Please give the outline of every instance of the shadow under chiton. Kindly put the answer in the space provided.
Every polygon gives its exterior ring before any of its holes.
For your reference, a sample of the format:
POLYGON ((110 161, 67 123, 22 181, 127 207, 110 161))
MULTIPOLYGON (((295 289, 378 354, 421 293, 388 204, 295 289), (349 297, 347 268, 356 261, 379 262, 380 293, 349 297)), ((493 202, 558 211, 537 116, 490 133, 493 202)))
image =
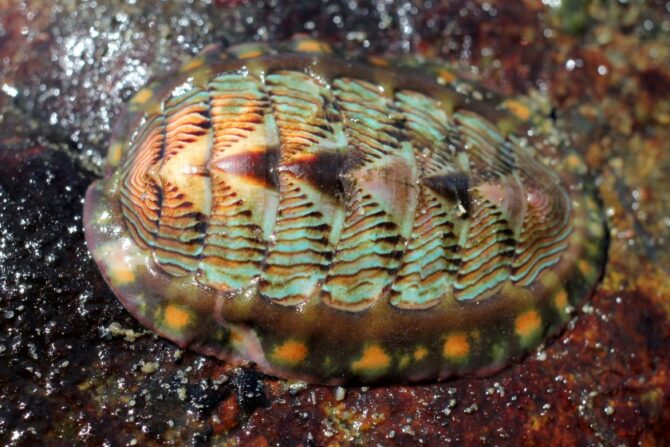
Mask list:
POLYGON ((520 103, 483 90, 438 67, 427 65, 417 70, 379 59, 363 62, 334 57, 325 44, 304 38, 269 47, 253 43, 223 51, 209 49, 174 73, 138 91, 118 125, 109 151, 107 176, 89 187, 84 208, 87 243, 106 280, 127 309, 147 326, 181 346, 235 362, 252 361, 268 374, 325 383, 424 380, 494 372, 532 349, 563 326, 573 308, 591 293, 603 270, 606 238, 603 219, 592 185, 582 178, 586 169, 578 155, 567 150, 560 159, 547 142, 526 138, 528 110, 520 103))

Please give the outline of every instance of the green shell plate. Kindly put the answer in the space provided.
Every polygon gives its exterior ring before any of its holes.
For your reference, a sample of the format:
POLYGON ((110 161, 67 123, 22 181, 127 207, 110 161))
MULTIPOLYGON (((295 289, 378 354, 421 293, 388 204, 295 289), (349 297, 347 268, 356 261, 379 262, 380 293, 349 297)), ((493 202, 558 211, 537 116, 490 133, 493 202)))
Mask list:
POLYGON ((211 47, 176 72, 151 83, 135 95, 117 126, 108 156, 106 177, 90 186, 85 203, 85 226, 88 245, 104 276, 125 307, 144 324, 179 345, 234 362, 253 362, 268 374, 323 383, 433 380, 451 376, 489 374, 516 360, 562 328, 575 307, 590 295, 601 275, 606 253, 606 235, 602 212, 580 156, 534 128, 534 115, 522 101, 495 94, 459 78, 440 64, 415 64, 387 59, 356 61, 334 55, 326 45, 306 37, 273 46, 247 44, 223 51, 211 47))

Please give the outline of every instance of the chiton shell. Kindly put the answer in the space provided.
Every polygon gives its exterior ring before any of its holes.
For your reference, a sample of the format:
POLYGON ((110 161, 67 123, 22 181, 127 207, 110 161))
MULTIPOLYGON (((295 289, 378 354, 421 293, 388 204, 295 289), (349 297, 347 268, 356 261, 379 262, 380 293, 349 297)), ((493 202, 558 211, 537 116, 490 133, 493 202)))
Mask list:
POLYGON ((490 373, 517 359, 563 327, 573 308, 592 292, 604 265, 606 232, 601 211, 580 156, 534 131, 531 113, 522 103, 479 88, 439 66, 426 64, 420 70, 387 60, 353 61, 333 55, 327 45, 302 37, 275 46, 245 45, 222 51, 210 48, 175 72, 138 91, 119 123, 108 154, 106 177, 90 186, 85 203, 86 241, 107 282, 128 310, 145 325, 179 345, 234 362, 254 362, 268 374, 323 383, 429 380, 457 375, 490 373))

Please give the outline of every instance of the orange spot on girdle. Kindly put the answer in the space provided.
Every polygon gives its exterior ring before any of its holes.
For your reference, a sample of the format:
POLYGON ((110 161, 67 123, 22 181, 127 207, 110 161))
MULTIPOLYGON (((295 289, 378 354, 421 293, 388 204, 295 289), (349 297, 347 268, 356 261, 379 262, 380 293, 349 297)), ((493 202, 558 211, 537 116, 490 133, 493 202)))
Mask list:
POLYGON ((368 58, 368 61, 372 64, 378 66, 387 66, 390 64, 388 60, 381 57, 373 56, 372 56, 368 58))
POLYGON ((194 58, 186 63, 180 68, 183 72, 192 70, 196 69, 200 67, 205 63, 204 59, 200 58, 194 58))
POLYGON ((230 338, 233 343, 242 344, 245 340, 244 336, 240 331, 233 328, 232 330, 231 328, 230 338))
POLYGON ((359 371, 378 370, 387 368, 390 363, 390 358, 386 352, 378 345, 370 345, 364 351, 362 357, 358 360, 352 363, 352 369, 359 371))
POLYGON ((276 360, 284 363, 295 364, 299 363, 305 360, 308 350, 305 344, 301 342, 293 340, 289 340, 275 348, 272 355, 276 360))
POLYGON ((445 341, 443 349, 444 356, 450 358, 461 358, 466 357, 469 353, 470 348, 469 343, 465 334, 450 335, 445 341))
POLYGON ((135 274, 131 269, 123 268, 113 272, 113 282, 120 284, 127 284, 133 282, 135 279, 135 274))
POLYGON ((254 50, 249 50, 242 53, 238 54, 239 59, 249 59, 261 56, 263 54, 261 50, 259 49, 252 49, 254 50))
POLYGON ((420 361, 428 355, 428 351, 427 349, 423 347, 418 347, 414 352, 414 357, 416 361, 420 361))
POLYGON ((164 313, 164 320, 167 325, 175 329, 180 329, 184 327, 190 323, 191 319, 190 314, 186 311, 179 307, 171 304, 166 307, 164 313))
POLYGON ((296 50, 306 52, 318 52, 327 51, 327 47, 324 46, 321 42, 309 40, 298 43, 296 50))
POLYGON ((505 102, 506 105, 509 111, 522 120, 525 121, 529 119, 531 113, 528 107, 522 103, 516 100, 510 99, 505 102))
POLYGON ((584 260, 580 260, 578 263, 578 267, 582 274, 586 276, 590 276, 593 270, 592 266, 588 262, 584 260))
POLYGON ((563 310, 568 306, 568 296, 566 291, 564 290, 560 290, 555 296, 555 304, 558 309, 563 310))
POLYGON ((531 335, 540 328, 541 323, 541 319, 537 311, 532 310, 523 313, 518 316, 515 321, 515 330, 518 335, 525 338, 531 335))
POLYGON ((438 75, 440 80, 445 83, 449 83, 453 82, 456 78, 456 77, 452 72, 442 69, 438 71, 438 75))
POLYGON ((136 93, 132 100, 133 102, 141 104, 145 103, 153 96, 153 92, 148 88, 144 88, 136 93))

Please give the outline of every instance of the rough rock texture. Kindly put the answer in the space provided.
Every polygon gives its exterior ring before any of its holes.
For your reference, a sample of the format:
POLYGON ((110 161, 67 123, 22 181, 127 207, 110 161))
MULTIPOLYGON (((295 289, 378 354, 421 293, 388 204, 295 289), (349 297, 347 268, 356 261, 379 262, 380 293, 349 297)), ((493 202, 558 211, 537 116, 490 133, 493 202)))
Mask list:
POLYGON ((257 1, 161 2, 158 9, 152 2, 0 0, 0 345, 0 443, 7 445, 150 445, 154 444, 295 445, 442 445, 449 441, 457 445, 632 445, 664 445, 670 437, 670 152, 670 3, 664 0, 612 2, 403 1, 297 2, 257 1), (489 378, 420 385, 346 389, 310 386, 268 378, 249 368, 236 368, 178 349, 146 332, 121 306, 102 281, 85 247, 81 225, 81 202, 86 186, 97 176, 112 124, 125 100, 152 75, 167 70, 211 42, 235 43, 253 39, 279 39, 305 31, 350 51, 362 53, 421 53, 461 64, 464 73, 508 94, 521 95, 554 120, 585 156, 597 177, 611 232, 608 266, 600 289, 560 337, 538 353, 489 378))

